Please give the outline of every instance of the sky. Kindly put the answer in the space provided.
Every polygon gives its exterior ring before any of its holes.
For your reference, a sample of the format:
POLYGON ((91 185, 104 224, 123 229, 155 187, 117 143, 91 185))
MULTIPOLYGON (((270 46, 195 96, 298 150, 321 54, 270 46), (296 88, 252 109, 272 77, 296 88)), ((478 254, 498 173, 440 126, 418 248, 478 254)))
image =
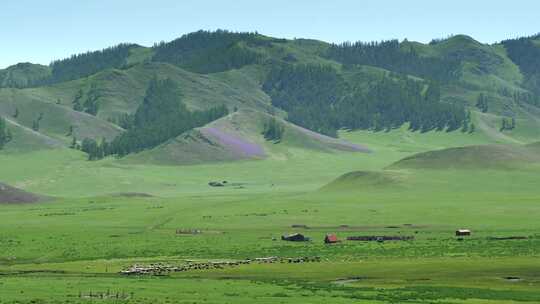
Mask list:
POLYGON ((373 0, 275 0, 267 1, 245 0, 48 0, 1 0, 0 5, 0 69, 19 62, 29 62, 46 64, 55 59, 61 59, 76 53, 105 48, 123 42, 129 42, 149 46, 155 42, 172 40, 184 34, 201 29, 211 30, 222 29, 237 31, 256 31, 262 34, 283 38, 311 38, 331 42, 354 41, 368 41, 397 38, 425 42, 455 34, 467 34, 482 42, 493 43, 504 39, 530 35, 540 32, 540 1, 536 0, 373 0))

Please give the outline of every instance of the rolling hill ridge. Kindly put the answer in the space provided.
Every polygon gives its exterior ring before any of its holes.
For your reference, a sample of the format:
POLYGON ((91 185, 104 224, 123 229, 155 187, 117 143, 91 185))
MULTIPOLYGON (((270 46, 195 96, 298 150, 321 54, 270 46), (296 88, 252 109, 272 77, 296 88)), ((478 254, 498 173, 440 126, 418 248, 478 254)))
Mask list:
POLYGON ((540 152, 537 144, 523 146, 517 145, 484 145, 450 148, 442 150, 432 151, 416 154, 405 158, 391 165, 390 168, 397 169, 502 169, 523 169, 540 163, 540 152))
POLYGON ((265 113, 250 109, 243 109, 176 137, 153 149, 128 157, 126 161, 162 164, 194 164, 212 162, 271 158, 286 159, 290 149, 307 149, 326 153, 339 152, 371 152, 367 147, 322 135, 298 126, 284 120, 265 113), (264 124, 275 118, 283 129, 283 136, 278 140, 271 140, 264 138, 264 124))
POLYGON ((371 43, 328 44, 320 41, 300 39, 290 40, 268 37, 256 33, 214 32, 199 31, 149 48, 132 44, 123 44, 100 51, 76 55, 44 66, 22 63, 0 71, 0 115, 8 120, 8 125, 13 131, 13 140, 4 147, 5 151, 31 151, 36 149, 68 147, 87 138, 98 143, 104 139, 109 142, 128 131, 130 121, 143 103, 150 83, 154 78, 168 79, 178 87, 181 93, 181 101, 190 111, 205 111, 224 105, 232 115, 168 140, 130 158, 175 164, 222 160, 246 159, 245 155, 220 142, 221 130, 260 146, 253 158, 272 157, 274 150, 298 148, 339 151, 344 150, 343 141, 322 137, 316 133, 337 137, 340 130, 360 130, 389 131, 409 123, 411 131, 462 132, 464 137, 473 132, 485 134, 494 143, 530 143, 540 140, 537 130, 540 125, 540 100, 537 94, 535 63, 528 68, 523 65, 524 56, 536 63, 539 59, 529 57, 539 48, 536 36, 504 41, 493 45, 483 44, 468 36, 460 35, 434 40, 428 44, 394 40, 371 43), (267 116, 273 116, 285 126, 285 138, 270 146, 260 135, 267 116), (503 124, 512 120, 515 125, 511 128, 503 124), (235 129, 229 127, 233 123, 242 127, 235 129))

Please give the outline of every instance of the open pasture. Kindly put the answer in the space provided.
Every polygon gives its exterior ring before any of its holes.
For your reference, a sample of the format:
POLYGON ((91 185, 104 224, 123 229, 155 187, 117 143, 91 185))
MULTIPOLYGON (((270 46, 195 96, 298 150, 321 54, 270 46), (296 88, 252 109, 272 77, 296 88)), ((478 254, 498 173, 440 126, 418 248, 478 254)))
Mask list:
POLYGON ((166 167, 123 164, 111 159, 87 163, 75 152, 38 152, 51 161, 38 166, 36 157, 24 154, 3 156, 2 163, 7 183, 57 199, 35 204, 0 204, 0 303, 254 303, 499 303, 540 303, 540 240, 538 170, 534 165, 518 170, 454 168, 450 170, 390 167, 392 163, 411 154, 465 143, 469 139, 448 134, 445 142, 399 130, 388 133, 354 132, 343 135, 352 142, 367 142, 374 152, 368 154, 291 151, 294 162, 275 159, 177 167, 166 167), (246 265, 147 275, 124 276, 118 273, 129 266, 159 263, 174 265, 240 260, 254 261, 246 265), (259 263, 254 260, 266 257, 292 258, 317 257, 321 262, 297 263, 259 263), (350 241, 345 238, 356 236, 396 236, 413 238, 405 241, 350 241), (298 232, 311 238, 308 242, 282 242, 281 235, 298 232), (473 235, 460 239, 455 236, 455 229, 470 228, 473 235), (327 233, 337 234, 338 244, 323 244, 327 233), (233 185, 212 188, 207 182, 224 180, 233 185), (408 141, 398 149, 393 145, 399 141, 408 141), (17 170, 21 165, 29 165, 28 170, 17 170))

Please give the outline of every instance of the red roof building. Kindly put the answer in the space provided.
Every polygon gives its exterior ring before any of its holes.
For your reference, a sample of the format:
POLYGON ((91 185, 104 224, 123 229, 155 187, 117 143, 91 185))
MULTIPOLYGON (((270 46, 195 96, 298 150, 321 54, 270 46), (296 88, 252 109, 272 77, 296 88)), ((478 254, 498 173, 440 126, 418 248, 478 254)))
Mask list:
POLYGON ((324 241, 326 244, 330 244, 339 242, 339 241, 336 235, 334 234, 327 234, 324 241))

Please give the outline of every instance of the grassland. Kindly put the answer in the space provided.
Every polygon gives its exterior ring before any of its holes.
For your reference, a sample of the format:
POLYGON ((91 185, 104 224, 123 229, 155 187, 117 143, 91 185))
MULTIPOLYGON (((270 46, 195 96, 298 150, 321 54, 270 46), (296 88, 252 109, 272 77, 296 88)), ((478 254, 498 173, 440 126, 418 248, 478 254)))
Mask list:
MULTIPOLYGON (((499 45, 483 45, 462 34, 434 44, 402 43, 403 48, 413 48, 421 56, 462 58, 457 81, 441 85, 443 101, 464 103, 471 112, 476 132, 408 132, 407 126, 386 132, 341 131, 339 141, 317 136, 281 120, 287 114, 271 106, 270 98, 261 88, 267 66, 254 65, 212 74, 199 74, 166 63, 150 62, 154 48, 133 48, 123 69, 108 69, 80 79, 35 88, 17 89, 51 72, 44 66, 22 65, 0 71, 1 82, 21 84, 0 89, 0 115, 6 118, 15 138, 0 152, 0 182, 53 199, 33 204, 0 204, 0 304, 29 303, 446 303, 540 303, 540 234, 539 145, 540 109, 532 105, 518 102, 500 91, 522 91, 524 76, 499 45), (142 101, 149 81, 154 75, 172 80, 181 87, 184 102, 191 109, 204 109, 223 104, 239 111, 199 129, 200 133, 213 127, 261 147, 265 157, 243 158, 219 146, 219 141, 185 142, 185 134, 151 150, 119 160, 112 157, 90 163, 84 153, 67 148, 73 138, 112 138, 124 130, 109 121, 136 110, 142 101), (152 275, 124 276, 118 272, 134 264, 164 263, 174 265, 252 259, 273 256, 286 258, 320 257, 320 262, 258 264, 152 275), (72 110, 72 100, 80 89, 86 94, 92 86, 100 92, 100 108, 96 117, 72 110), (285 126, 285 135, 279 143, 264 140, 261 134, 270 112, 285 126), (345 241, 348 236, 410 236, 414 240, 377 242, 345 241), (296 243, 281 241, 280 235, 296 232, 312 237, 310 242, 296 243), (474 104, 480 92, 490 96, 490 112, 480 113, 474 104), (513 130, 500 131, 502 117, 515 117, 517 125, 513 130), (453 234, 456 228, 472 228, 473 235, 459 240, 453 234), (322 242, 327 233, 335 233, 343 242, 327 246, 322 242), (343 141, 369 148, 369 152, 348 152, 343 141), (38 133, 30 128, 34 121, 43 115, 38 133), (225 187, 209 187, 211 180, 223 183, 225 187), (185 234, 177 231, 198 231, 185 234)), ((345 67, 323 56, 329 44, 320 41, 297 39, 254 48, 272 59, 291 57, 301 63, 332 65, 348 80, 366 90, 367 84, 391 72, 374 66, 345 67)))
POLYGON ((342 137, 354 143, 367 145, 373 153, 328 152, 290 147, 286 158, 181 166, 141 165, 109 159, 88 163, 80 152, 71 150, 46 150, 0 156, 2 181, 29 191, 56 197, 56 201, 29 205, 0 205, 0 303, 400 303, 540 303, 540 225, 536 217, 540 212, 538 182, 539 169, 532 166, 515 171, 504 168, 455 168, 450 170, 390 167, 394 162, 416 153, 481 143, 492 144, 497 142, 484 134, 440 133, 410 133, 404 128, 388 132, 343 132, 342 137), (174 273, 163 276, 122 276, 117 272, 129 265, 159 262, 182 265, 187 260, 207 261, 240 260, 267 256, 291 257, 320 256, 321 263, 294 263, 258 264, 174 273), (340 239, 358 235, 390 235, 413 236, 415 240, 378 243, 346 241, 333 245, 322 244, 325 233, 336 233, 340 239), (312 237, 312 242, 292 243, 279 240, 281 234, 300 232, 312 237), (454 238, 453 231, 462 227, 473 229, 473 235, 461 241, 454 238), (337 177, 352 171, 370 172, 333 182, 337 177), (235 186, 209 187, 207 182, 226 180, 235 186), (203 231, 193 235, 177 235, 176 229, 203 231), (494 240, 490 237, 524 236, 528 238, 513 240, 494 240), (306 225, 296 229, 291 225, 306 225))

